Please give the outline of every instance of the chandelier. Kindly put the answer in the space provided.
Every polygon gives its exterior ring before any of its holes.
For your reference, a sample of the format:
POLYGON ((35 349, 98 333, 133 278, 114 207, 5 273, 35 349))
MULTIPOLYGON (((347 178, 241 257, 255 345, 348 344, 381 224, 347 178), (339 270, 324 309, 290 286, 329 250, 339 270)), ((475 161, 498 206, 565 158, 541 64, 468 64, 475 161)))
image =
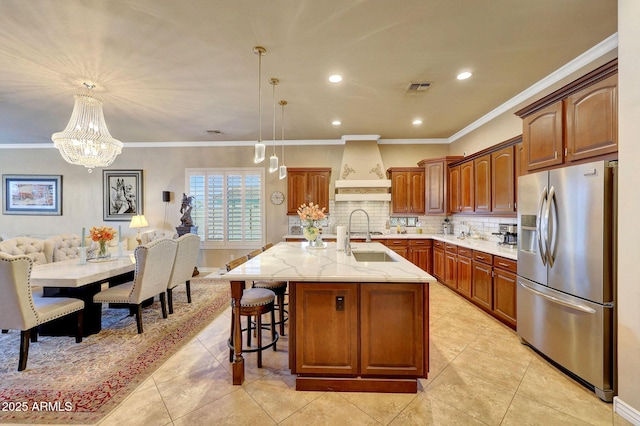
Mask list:
POLYGON ((259 137, 257 143, 255 144, 254 163, 258 164, 265 160, 265 146, 262 140, 262 126, 261 103, 261 67, 262 57, 266 52, 266 48, 257 45, 254 49, 254 53, 258 55, 259 59, 258 92, 258 102, 259 106, 258 110, 259 116, 259 137))
POLYGON ((110 135, 105 122, 102 106, 102 101, 91 92, 95 85, 84 83, 87 88, 87 93, 75 95, 75 104, 67 127, 61 132, 54 133, 51 138, 55 146, 60 152, 64 160, 71 164, 85 166, 90 174, 94 167, 105 167, 111 165, 117 156, 121 153, 123 145, 121 141, 115 139, 110 135))

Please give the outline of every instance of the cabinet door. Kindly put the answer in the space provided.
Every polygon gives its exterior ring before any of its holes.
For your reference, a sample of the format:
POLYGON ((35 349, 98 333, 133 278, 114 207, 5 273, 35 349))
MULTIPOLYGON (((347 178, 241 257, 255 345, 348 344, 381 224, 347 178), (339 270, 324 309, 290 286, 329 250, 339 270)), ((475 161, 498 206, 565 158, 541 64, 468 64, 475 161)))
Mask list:
POLYGON ((440 282, 444 282, 445 278, 445 253, 444 249, 438 248, 434 248, 433 251, 434 258, 433 263, 433 274, 440 282))
POLYGON ((445 252, 445 276, 444 283, 453 289, 457 289, 457 254, 448 252, 445 252))
POLYGON ((475 201, 474 209, 475 212, 490 212, 492 207, 492 201, 491 197, 492 193, 491 156, 488 154, 483 156, 479 157, 474 160, 474 189, 475 193, 474 197, 475 201))
POLYGON ((409 205, 410 199, 408 191, 409 189, 408 177, 406 173, 402 172, 391 172, 391 180, 392 182, 391 191, 392 213, 409 213, 409 205))
POLYGON ((292 215, 297 214, 297 209, 301 204, 306 203, 307 193, 307 172, 287 170, 287 214, 292 215))
POLYGON ((406 239, 387 239, 385 243, 386 246, 406 259, 409 259, 409 255, 408 242, 406 239))
POLYGON ((455 166, 449 168, 449 204, 451 213, 453 213, 461 211, 460 182, 460 166, 455 166))
POLYGON ((433 274, 433 262, 432 245, 431 240, 411 240, 409 247, 409 253, 411 262, 425 271, 430 274, 433 274))
POLYGON ((308 186, 307 191, 307 203, 319 204, 320 208, 325 207, 325 213, 329 213, 329 188, 330 172, 325 170, 313 170, 308 173, 307 182, 308 186))
POLYGON ((525 150, 526 164, 527 171, 535 170, 561 164, 563 163, 563 102, 558 102, 528 116, 523 119, 523 145, 525 150))
POLYGON ((471 297, 473 301, 489 310, 492 309, 492 290, 493 285, 492 274, 492 266, 475 261, 472 262, 473 267, 472 278, 472 293, 471 297))
POLYGON ((475 207, 474 196, 475 192, 474 187, 474 164, 471 160, 460 165, 460 212, 473 212, 475 207))
POLYGON ((322 284, 308 283, 296 283, 295 290, 296 364, 295 368, 298 374, 325 374, 358 375, 358 284, 349 283, 322 284))
POLYGON ((425 214, 425 177, 424 170, 420 169, 421 170, 413 171, 408 173, 409 183, 410 213, 415 214, 425 214))
POLYGON ((515 181, 514 172, 515 168, 514 163, 514 147, 510 146, 502 149, 491 154, 491 189, 492 193, 491 200, 491 211, 496 212, 513 213, 515 210, 515 181))
POLYGON ((444 214, 445 212, 445 160, 432 163, 427 163, 425 166, 426 180, 426 214, 444 214))
POLYGON ((602 81, 592 85, 572 95, 565 100, 567 161, 576 161, 600 155, 617 152, 618 148, 617 74, 602 81))
MULTIPOLYGON (((426 341, 425 318, 422 313, 428 315, 427 305, 424 295, 425 286, 420 284, 360 284, 361 298, 360 324, 361 336, 361 368, 360 372, 363 377, 380 375, 395 376, 424 377, 426 370, 426 362, 427 350, 424 346, 426 341)), ((322 327, 326 326, 323 320, 322 327)))
POLYGON ((471 299, 472 275, 472 262, 470 258, 458 255, 457 264, 458 268, 457 273, 457 287, 458 291, 467 297, 471 299))
POLYGON ((287 215, 295 215, 299 206, 304 203, 306 204, 313 203, 325 208, 325 213, 329 213, 329 185, 331 168, 289 168, 287 171, 287 193, 288 197, 287 206, 287 215))
POLYGON ((494 271, 495 275, 494 280, 494 293, 493 304, 494 314, 504 322, 515 328, 517 315, 517 277, 515 273, 495 268, 494 271))

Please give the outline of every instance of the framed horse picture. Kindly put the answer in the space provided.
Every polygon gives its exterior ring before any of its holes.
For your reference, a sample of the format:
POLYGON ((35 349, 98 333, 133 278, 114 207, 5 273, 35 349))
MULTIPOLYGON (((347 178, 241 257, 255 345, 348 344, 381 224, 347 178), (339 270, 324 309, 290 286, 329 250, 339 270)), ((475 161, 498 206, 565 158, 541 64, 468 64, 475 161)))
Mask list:
POLYGON ((143 174, 142 170, 103 170, 103 197, 104 201, 103 214, 103 220, 108 221, 128 221, 134 216, 143 214, 142 206, 143 192, 143 174))

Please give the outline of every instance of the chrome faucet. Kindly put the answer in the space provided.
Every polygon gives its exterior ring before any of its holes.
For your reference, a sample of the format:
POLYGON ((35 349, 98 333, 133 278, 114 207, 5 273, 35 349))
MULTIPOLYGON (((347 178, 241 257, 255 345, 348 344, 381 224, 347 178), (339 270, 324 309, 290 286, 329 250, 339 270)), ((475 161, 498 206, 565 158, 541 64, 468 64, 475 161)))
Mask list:
POLYGON ((358 211, 362 211, 366 215, 367 221, 367 229, 366 242, 371 242, 370 231, 370 219, 368 213, 364 209, 358 208, 360 209, 355 209, 350 213, 349 218, 347 230, 347 236, 345 240, 345 251, 347 256, 351 256, 351 247, 350 243, 351 231, 350 232, 351 226, 351 219, 354 212, 358 211))

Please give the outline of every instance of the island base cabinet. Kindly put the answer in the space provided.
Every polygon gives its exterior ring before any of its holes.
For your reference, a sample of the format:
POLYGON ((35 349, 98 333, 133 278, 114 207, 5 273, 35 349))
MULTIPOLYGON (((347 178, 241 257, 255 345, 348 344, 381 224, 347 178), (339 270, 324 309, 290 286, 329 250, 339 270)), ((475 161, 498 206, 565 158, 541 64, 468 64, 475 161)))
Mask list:
POLYGON ((297 375, 296 390, 382 392, 417 392, 417 378, 427 378, 428 366, 428 283, 327 283, 289 282, 290 300, 290 342, 289 365, 293 374, 297 375))

